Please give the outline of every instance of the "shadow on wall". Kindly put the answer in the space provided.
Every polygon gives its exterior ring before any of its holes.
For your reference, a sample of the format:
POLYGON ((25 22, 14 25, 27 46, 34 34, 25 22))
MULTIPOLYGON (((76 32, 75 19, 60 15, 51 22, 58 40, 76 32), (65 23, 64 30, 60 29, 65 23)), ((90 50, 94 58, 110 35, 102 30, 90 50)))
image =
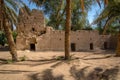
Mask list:
POLYGON ((98 67, 94 68, 94 70, 87 75, 85 73, 87 68, 89 68, 89 66, 83 68, 79 70, 78 71, 74 65, 72 68, 71 66, 70 72, 75 79, 76 80, 118 80, 116 78, 118 74, 119 70, 119 67, 118 66, 116 67, 104 70, 102 68, 98 67))
POLYGON ((57 76, 53 76, 52 73, 52 69, 48 69, 44 71, 42 72, 44 73, 39 74, 41 73, 37 73, 29 76, 31 79, 32 80, 63 80, 63 75, 57 76))

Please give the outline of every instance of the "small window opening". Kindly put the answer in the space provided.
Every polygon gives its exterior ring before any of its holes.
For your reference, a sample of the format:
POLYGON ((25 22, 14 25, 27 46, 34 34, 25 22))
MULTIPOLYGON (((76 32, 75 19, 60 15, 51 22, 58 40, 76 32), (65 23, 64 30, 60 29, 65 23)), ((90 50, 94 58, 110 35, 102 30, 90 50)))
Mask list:
POLYGON ((35 31, 34 27, 33 29, 32 27, 32 31, 35 31))

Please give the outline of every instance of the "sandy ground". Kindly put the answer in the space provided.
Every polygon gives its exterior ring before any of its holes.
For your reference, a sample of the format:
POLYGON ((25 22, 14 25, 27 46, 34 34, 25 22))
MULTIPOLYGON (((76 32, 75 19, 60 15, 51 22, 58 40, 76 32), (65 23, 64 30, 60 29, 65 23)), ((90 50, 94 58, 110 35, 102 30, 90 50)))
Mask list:
POLYGON ((120 80, 120 57, 114 57, 112 53, 113 52, 107 52, 103 51, 99 52, 71 52, 72 58, 72 60, 67 61, 61 60, 57 60, 58 56, 63 56, 64 54, 64 52, 54 52, 50 51, 40 52, 18 51, 18 57, 27 56, 27 60, 22 62, 13 63, 9 64, 5 64, 5 59, 11 59, 9 52, 0 52, 0 80, 120 80))

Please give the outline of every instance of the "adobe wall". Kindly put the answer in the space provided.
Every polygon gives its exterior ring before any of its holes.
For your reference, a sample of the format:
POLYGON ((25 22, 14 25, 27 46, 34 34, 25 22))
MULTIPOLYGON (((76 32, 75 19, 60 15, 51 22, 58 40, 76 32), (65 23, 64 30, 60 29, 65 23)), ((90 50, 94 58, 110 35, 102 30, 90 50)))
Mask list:
POLYGON ((118 39, 118 35, 114 36, 110 36, 108 41, 109 43, 109 49, 111 49, 115 50, 117 46, 118 39))
POLYGON ((37 40, 36 46, 36 50, 39 51, 51 50, 50 47, 50 42, 51 38, 50 35, 50 31, 51 29, 50 28, 46 28, 46 33, 45 33, 41 35, 36 38, 37 40))
POLYGON ((50 37, 51 37, 50 40, 51 38, 50 43, 50 49, 54 51, 59 51, 64 50, 64 31, 56 30, 51 30, 50 37))
POLYGON ((73 32, 73 34, 71 36, 71 43, 75 43, 76 45, 76 49, 77 51, 86 50, 90 50, 90 43, 94 45, 93 46, 94 50, 97 46, 97 44, 96 44, 99 38, 99 35, 97 31, 89 31, 83 30, 79 30, 75 32, 73 32))
MULTIPOLYGON (((19 50, 27 50, 25 49, 31 50, 32 47, 32 50, 40 51, 44 51, 48 50, 53 51, 63 51, 64 49, 64 39, 65 32, 61 30, 55 30, 51 27, 45 27, 45 20, 42 12, 37 10, 32 10, 31 15, 29 15, 26 13, 21 13, 20 11, 19 22, 19 23, 17 27, 18 35, 16 41, 18 51, 19 50)), ((116 39, 109 35, 99 35, 98 31, 92 30, 79 30, 77 31, 71 31, 70 36, 70 45, 71 51, 84 51, 89 50, 106 49, 115 49, 116 45, 115 40, 117 43, 116 39)))
MULTIPOLYGON (((83 30, 80 30, 76 31, 71 31, 70 39, 71 43, 70 41, 70 48, 72 44, 75 44, 75 51, 82 51, 91 50, 90 48, 90 44, 94 45, 93 46, 93 50, 104 49, 115 49, 116 45, 115 42, 117 42, 117 40, 115 36, 114 38, 109 35, 99 35, 98 31, 92 30, 93 31, 89 30, 91 31, 83 30)), ((43 51, 47 50, 56 51, 63 51, 64 49, 64 31, 60 30, 53 30, 52 27, 47 27, 46 30, 46 34, 41 35, 43 36, 37 37, 37 39, 36 50, 41 51, 41 50, 43 51)), ((72 52, 72 49, 71 50, 72 52)))
MULTIPOLYGON (((59 51, 63 51, 64 49, 64 31, 58 30, 54 30, 50 27, 47 27, 47 29, 46 34, 43 35, 37 38, 37 42, 38 42, 36 45, 37 50, 46 50, 59 51)), ((71 38, 70 36, 71 41, 70 44, 75 44, 75 51, 90 50, 90 43, 94 44, 93 45, 94 50, 99 47, 100 47, 98 43, 100 43, 99 41, 100 37, 98 33, 98 31, 89 31, 83 30, 79 30, 77 31, 71 31, 71 36, 70 34, 71 38)))

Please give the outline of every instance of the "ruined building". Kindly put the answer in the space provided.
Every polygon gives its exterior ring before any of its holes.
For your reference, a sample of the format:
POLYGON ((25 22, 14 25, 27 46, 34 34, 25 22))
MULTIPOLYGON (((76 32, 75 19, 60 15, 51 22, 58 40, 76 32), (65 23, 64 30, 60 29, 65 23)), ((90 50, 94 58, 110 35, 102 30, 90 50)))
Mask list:
MULTIPOLYGON (((44 51, 48 50, 53 51, 63 51, 64 49, 64 31, 60 30, 55 30, 51 27, 45 26, 45 20, 42 12, 34 9, 35 10, 32 10, 30 15, 29 15, 26 13, 19 13, 19 23, 17 27, 18 35, 16 41, 18 51, 19 50, 27 50, 44 51)), ((116 39, 112 38, 111 40, 111 36, 107 35, 99 35, 98 31, 92 30, 79 30, 77 31, 71 31, 71 40, 70 45, 71 43, 71 51, 76 51, 89 50, 106 49, 112 49, 116 47, 115 43, 114 43, 116 39)))

